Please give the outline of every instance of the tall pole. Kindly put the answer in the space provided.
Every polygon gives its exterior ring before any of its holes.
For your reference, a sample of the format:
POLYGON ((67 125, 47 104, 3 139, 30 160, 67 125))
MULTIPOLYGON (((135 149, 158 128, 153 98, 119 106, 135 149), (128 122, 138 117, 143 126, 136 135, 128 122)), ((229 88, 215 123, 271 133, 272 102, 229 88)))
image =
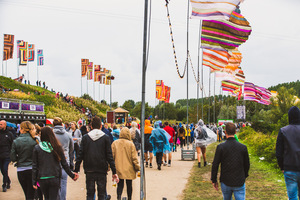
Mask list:
MULTIPOLYGON (((199 116, 198 118, 199 114, 198 114, 199 112, 199 97, 200 81, 199 70, 200 62, 200 56, 201 40, 201 36, 202 24, 202 20, 200 20, 199 29, 199 35, 198 50, 198 60, 197 75, 197 123, 199 120, 199 116)), ((201 66, 202 64, 202 63, 201 61, 201 66)), ((202 60, 202 57, 201 59, 202 60)))
POLYGON ((87 89, 86 94, 88 94, 88 77, 89 75, 87 73, 87 79, 86 83, 87 89))
MULTIPOLYGON (((4 76, 4 62, 2 58, 2 76, 4 76)), ((3 52, 4 50, 4 41, 3 43, 3 52)), ((5 33, 4 35, 3 33, 3 39, 4 37, 5 33)))
POLYGON ((99 102, 101 102, 100 93, 100 87, 101 85, 99 80, 99 102))
POLYGON ((145 0, 144 17, 144 23, 143 42, 143 56, 142 75, 142 95, 141 114, 141 153, 140 162, 141 166, 140 193, 140 200, 145 200, 146 198, 146 191, 145 180, 144 161, 144 153, 143 155, 144 149, 144 142, 145 140, 144 135, 144 131, 145 111, 145 97, 146 77, 147 62, 148 42, 148 3, 149 5, 148 0, 145 0))
POLYGON ((186 126, 187 130, 187 149, 189 149, 189 139, 188 135, 189 125, 189 118, 188 120, 189 115, 188 114, 189 106, 188 99, 189 101, 188 96, 188 64, 189 48, 189 0, 186 2, 188 3, 187 16, 187 55, 186 60, 187 66, 186 71, 187 69, 186 73, 187 71, 187 128, 186 126))
POLYGON ((214 72, 214 98, 213 102, 214 100, 214 105, 213 110, 214 108, 213 113, 214 111, 213 118, 213 123, 217 122, 216 121, 216 104, 215 106, 216 102, 215 99, 216 101, 215 96, 215 89, 216 79, 216 75, 214 72))
POLYGON ((211 68, 209 71, 209 89, 208 102, 209 100, 208 105, 209 105, 208 108, 208 124, 210 124, 210 103, 211 89, 210 91, 211 87, 211 68))
POLYGON ((110 80, 110 110, 112 110, 112 80, 110 80))
MULTIPOLYGON (((29 84, 30 83, 29 78, 29 68, 28 55, 27 58, 27 80, 28 78, 27 84, 29 84)), ((28 51, 28 50, 27 49, 27 51, 28 51)))
POLYGON ((37 81, 39 81, 39 77, 38 68, 38 64, 37 66, 37 81))

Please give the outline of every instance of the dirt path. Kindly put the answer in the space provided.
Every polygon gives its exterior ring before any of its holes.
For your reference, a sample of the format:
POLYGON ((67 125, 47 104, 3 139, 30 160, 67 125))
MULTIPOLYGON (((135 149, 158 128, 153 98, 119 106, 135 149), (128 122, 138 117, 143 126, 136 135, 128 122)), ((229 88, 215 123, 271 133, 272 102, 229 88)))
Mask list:
MULTIPOLYGON (((190 171, 194 163, 193 161, 181 161, 181 153, 180 148, 177 152, 173 153, 172 163, 172 167, 163 166, 161 171, 157 170, 157 167, 154 159, 154 164, 153 168, 146 168, 146 194, 148 200, 160 200, 164 197, 170 200, 174 200, 181 199, 182 192, 184 189, 190 174, 190 171)), ((0 200, 24 200, 24 195, 22 189, 18 181, 17 176, 16 168, 11 165, 9 167, 9 175, 12 181, 11 189, 10 189, 5 193, 0 190, 0 200)), ((68 178, 67 200, 83 200, 86 198, 85 179, 85 175, 82 168, 80 173, 80 177, 78 181, 74 182, 72 179, 68 178)), ((116 187, 112 187, 111 175, 111 171, 108 176, 107 187, 108 194, 111 194, 113 200, 117 199, 116 198, 116 187)), ((139 194, 140 186, 140 179, 138 178, 133 181, 133 200, 138 200, 140 193, 139 194)), ((123 191, 122 197, 126 197, 126 186, 123 191)), ((1 182, 2 184, 2 175, 0 177, 1 182)))

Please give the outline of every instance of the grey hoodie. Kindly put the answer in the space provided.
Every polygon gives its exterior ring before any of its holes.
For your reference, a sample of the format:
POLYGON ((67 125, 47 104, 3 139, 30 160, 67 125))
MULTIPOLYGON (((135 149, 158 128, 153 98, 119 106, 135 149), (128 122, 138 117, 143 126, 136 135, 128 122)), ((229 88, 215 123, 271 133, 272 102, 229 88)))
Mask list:
POLYGON ((53 130, 57 139, 58 139, 63 149, 66 160, 69 165, 70 162, 70 155, 74 150, 74 145, 73 141, 72 136, 69 135, 66 131, 63 126, 59 125, 58 125, 54 127, 53 130))
POLYGON ((105 135, 105 133, 99 129, 94 129, 88 133, 89 137, 94 141, 99 139, 100 138, 105 135))

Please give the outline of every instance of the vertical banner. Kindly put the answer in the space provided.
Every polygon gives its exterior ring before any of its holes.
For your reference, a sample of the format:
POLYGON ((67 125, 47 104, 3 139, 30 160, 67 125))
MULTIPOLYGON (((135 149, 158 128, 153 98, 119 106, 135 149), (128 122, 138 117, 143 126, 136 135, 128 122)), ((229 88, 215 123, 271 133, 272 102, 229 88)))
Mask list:
POLYGON ((89 62, 89 64, 87 68, 87 76, 88 74, 87 80, 92 80, 93 78, 93 62, 89 62))
POLYGON ((85 77, 87 74, 87 67, 89 63, 89 59, 81 59, 81 77, 85 77))
POLYGON ((35 53, 35 45, 33 44, 28 44, 28 62, 33 62, 34 61, 35 53))
POLYGON ((9 59, 12 59, 13 58, 14 42, 14 35, 4 34, 4 42, 3 57, 3 61, 5 61, 9 59))
POLYGON ((22 41, 22 39, 18 45, 19 51, 19 65, 27 65, 27 56, 28 42, 22 41))
POLYGON ((44 65, 44 61, 43 50, 42 49, 38 49, 37 52, 37 66, 41 66, 44 65))
POLYGON ((110 85, 111 84, 111 80, 106 77, 111 76, 111 70, 106 70, 105 77, 105 85, 110 85))
POLYGON ((237 110, 236 108, 237 112, 237 119, 240 119, 245 120, 246 118, 245 106, 237 106, 237 110))

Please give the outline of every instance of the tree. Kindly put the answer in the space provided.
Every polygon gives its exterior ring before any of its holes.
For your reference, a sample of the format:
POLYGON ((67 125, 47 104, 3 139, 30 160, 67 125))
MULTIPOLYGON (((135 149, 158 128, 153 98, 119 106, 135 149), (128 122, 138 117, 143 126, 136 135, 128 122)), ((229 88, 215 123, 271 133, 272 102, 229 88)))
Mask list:
POLYGON ((118 102, 112 102, 112 106, 113 108, 117 108, 118 106, 118 102))
MULTIPOLYGON (((132 109, 131 114, 133 116, 139 118, 141 117, 141 102, 137 102, 134 108, 132 109)), ((146 118, 152 114, 152 110, 150 106, 149 107, 148 103, 145 103, 145 118, 146 118)))
POLYGON ((129 111, 130 114, 131 112, 131 110, 135 107, 135 103, 134 100, 126 100, 121 107, 124 109, 129 111))

